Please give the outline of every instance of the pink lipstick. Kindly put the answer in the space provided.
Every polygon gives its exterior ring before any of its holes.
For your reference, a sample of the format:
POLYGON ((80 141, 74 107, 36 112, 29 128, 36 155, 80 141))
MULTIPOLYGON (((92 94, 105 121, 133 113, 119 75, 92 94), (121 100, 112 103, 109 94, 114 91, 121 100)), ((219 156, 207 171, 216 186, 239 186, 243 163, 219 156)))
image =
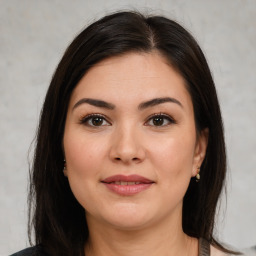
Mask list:
POLYGON ((101 181, 108 189, 120 195, 127 196, 136 194, 145 190, 149 188, 154 183, 153 181, 141 176, 137 175, 131 175, 127 176, 123 175, 116 175, 109 177, 101 181))

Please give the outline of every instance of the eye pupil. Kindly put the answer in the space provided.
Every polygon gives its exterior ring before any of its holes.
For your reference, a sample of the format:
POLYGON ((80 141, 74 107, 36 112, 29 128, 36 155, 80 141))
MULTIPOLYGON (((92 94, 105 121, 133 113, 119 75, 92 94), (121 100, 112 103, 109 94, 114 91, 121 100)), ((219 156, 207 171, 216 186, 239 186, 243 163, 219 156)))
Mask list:
POLYGON ((153 120, 154 125, 159 126, 163 125, 163 118, 161 117, 155 117, 153 120))
POLYGON ((102 125, 103 121, 103 118, 98 117, 94 117, 92 120, 92 124, 95 126, 99 126, 102 125))

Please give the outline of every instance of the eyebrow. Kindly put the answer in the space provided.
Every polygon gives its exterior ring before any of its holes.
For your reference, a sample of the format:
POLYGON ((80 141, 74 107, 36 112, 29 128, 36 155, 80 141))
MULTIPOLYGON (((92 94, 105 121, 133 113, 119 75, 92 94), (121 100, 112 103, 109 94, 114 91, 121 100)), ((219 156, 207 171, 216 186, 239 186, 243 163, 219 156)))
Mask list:
POLYGON ((115 109, 115 105, 106 102, 101 100, 88 98, 84 98, 80 100, 74 105, 72 110, 73 110, 79 106, 80 105, 85 103, 98 107, 107 109, 111 110, 115 109))
POLYGON ((183 104, 182 106, 181 102, 174 98, 169 97, 165 97, 163 98, 157 98, 141 103, 138 107, 139 110, 142 110, 146 108, 161 104, 169 102, 177 104, 181 107, 183 108, 183 104))
MULTIPOLYGON (((174 103, 178 105, 183 108, 183 106, 181 103, 181 102, 174 98, 168 97, 164 97, 162 98, 155 98, 148 101, 142 102, 138 107, 139 110, 142 110, 149 107, 153 107, 153 106, 169 102, 174 103)), ((72 110, 73 110, 82 104, 86 103, 91 105, 94 106, 111 110, 115 109, 115 105, 101 100, 89 98, 84 98, 80 100, 73 106, 72 110)))

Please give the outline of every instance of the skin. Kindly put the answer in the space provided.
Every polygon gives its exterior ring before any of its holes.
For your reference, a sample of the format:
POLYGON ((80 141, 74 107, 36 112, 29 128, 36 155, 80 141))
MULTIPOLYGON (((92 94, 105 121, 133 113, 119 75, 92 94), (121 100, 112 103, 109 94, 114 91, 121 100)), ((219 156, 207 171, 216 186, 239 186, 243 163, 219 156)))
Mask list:
POLYGON ((102 61, 90 69, 80 81, 72 93, 68 109, 63 142, 67 166, 65 172, 75 197, 84 208, 90 234, 89 241, 85 247, 86 255, 145 255, 149 256, 158 255, 198 255, 198 243, 197 239, 189 237, 182 231, 182 201, 189 184, 191 177, 196 175, 197 169, 202 163, 206 151, 208 134, 207 129, 197 134, 195 126, 193 107, 190 95, 186 89, 184 80, 167 62, 161 55, 156 52, 151 53, 131 53, 118 57, 113 57, 102 61), (118 174, 128 175, 137 174, 145 177, 155 183, 148 189, 132 196, 121 196, 109 190, 101 181, 106 178, 118 174), (143 102, 156 98, 170 97, 181 103, 167 102, 139 110, 138 106, 143 102), (91 105, 87 103, 77 104, 82 98, 91 98, 105 101, 114 105, 114 109, 107 109, 91 105), (99 126, 93 126, 93 118, 81 123, 89 114, 99 114, 103 116, 99 126), (169 117, 175 122, 164 119, 156 126, 152 115, 161 113, 169 117))

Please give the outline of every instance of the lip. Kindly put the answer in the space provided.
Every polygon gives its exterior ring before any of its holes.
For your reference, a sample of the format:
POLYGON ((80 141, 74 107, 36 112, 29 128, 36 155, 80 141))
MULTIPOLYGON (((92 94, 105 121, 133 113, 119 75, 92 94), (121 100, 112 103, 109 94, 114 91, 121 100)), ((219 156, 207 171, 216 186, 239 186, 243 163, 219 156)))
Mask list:
POLYGON ((139 175, 131 175, 127 176, 123 175, 115 175, 107 178, 101 181, 109 190, 117 194, 125 196, 128 196, 137 194, 151 187, 155 182, 144 177, 139 175), (126 185, 116 184, 115 183, 115 182, 135 182, 139 184, 126 185))

